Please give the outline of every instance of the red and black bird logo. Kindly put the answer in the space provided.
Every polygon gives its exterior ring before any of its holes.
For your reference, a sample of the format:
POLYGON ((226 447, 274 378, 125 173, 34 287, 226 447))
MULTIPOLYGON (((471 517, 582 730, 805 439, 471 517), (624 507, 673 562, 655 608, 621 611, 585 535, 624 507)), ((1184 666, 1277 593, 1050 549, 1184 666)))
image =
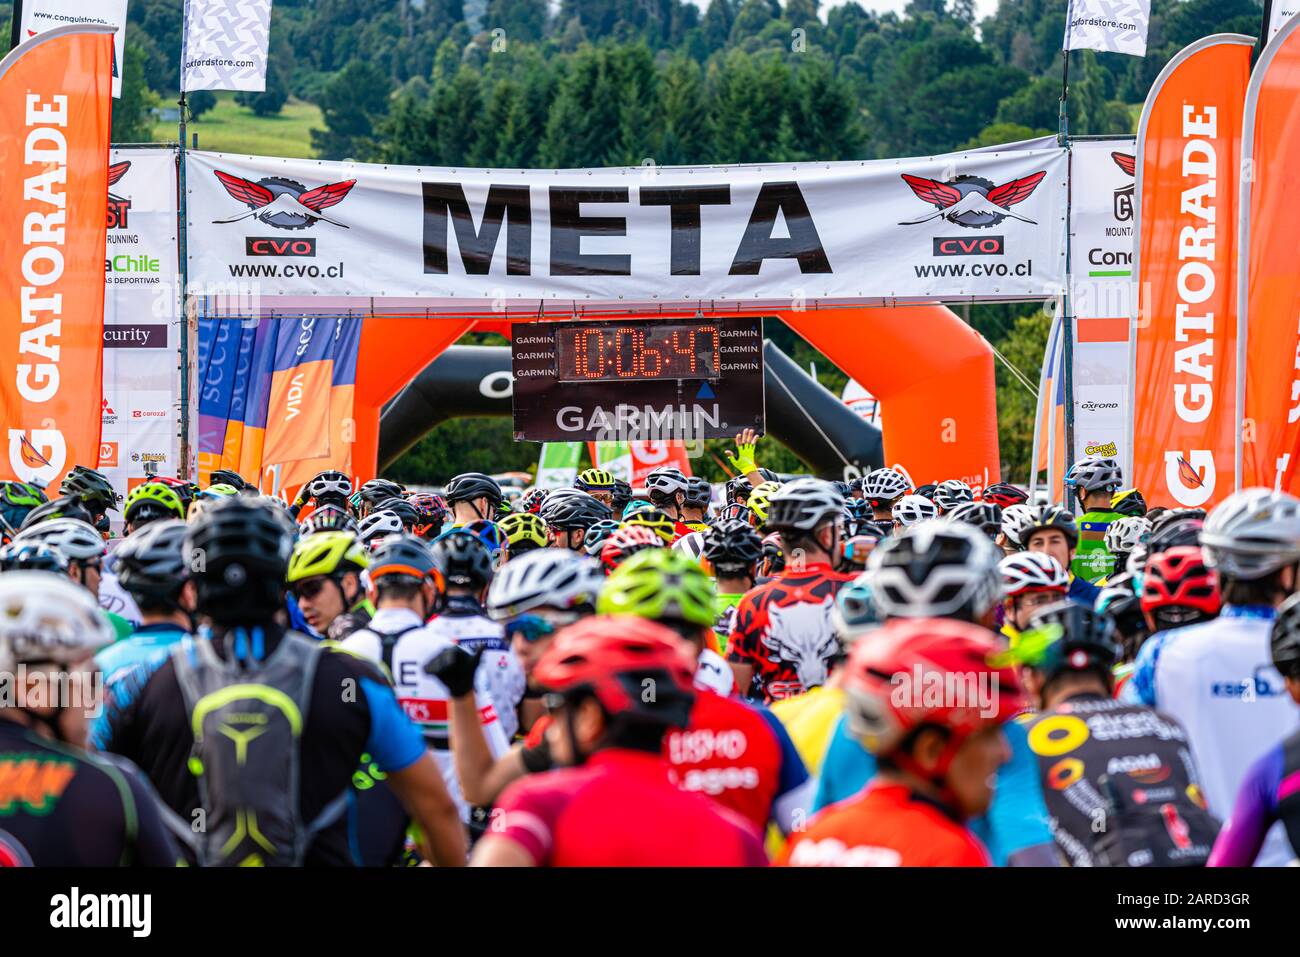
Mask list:
POLYGON ((1136 159, 1134 155, 1117 152, 1112 152, 1111 156, 1115 163, 1129 176, 1135 176, 1136 159))
POLYGON ((291 230, 308 228, 320 220, 345 229, 349 226, 325 215, 323 211, 342 202, 356 183, 355 179, 307 189, 303 184, 281 177, 266 177, 255 182, 217 169, 214 173, 231 197, 247 206, 248 211, 226 219, 214 220, 220 224, 232 223, 251 217, 269 226, 291 230))
POLYGON ((902 173, 902 178, 918 198, 934 206, 935 211, 917 219, 901 222, 900 225, 913 225, 940 218, 956 225, 968 228, 989 228, 997 225, 1009 217, 1036 226, 1036 221, 1012 211, 1011 207, 1028 199, 1045 176, 1045 171, 1041 171, 998 185, 982 177, 963 175, 949 181, 940 181, 902 173))
POLYGON ((131 200, 115 195, 111 189, 125 174, 131 166, 131 160, 109 165, 108 172, 107 214, 107 229, 123 229, 128 227, 128 212, 131 207, 131 200))

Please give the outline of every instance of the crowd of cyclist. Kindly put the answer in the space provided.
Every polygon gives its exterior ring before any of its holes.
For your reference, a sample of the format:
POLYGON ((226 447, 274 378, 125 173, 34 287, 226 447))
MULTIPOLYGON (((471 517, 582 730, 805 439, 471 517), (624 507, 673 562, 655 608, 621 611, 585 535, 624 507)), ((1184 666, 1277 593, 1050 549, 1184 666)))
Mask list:
POLYGON ((1217 866, 1290 863, 1300 851, 1300 500, 1266 489, 1242 489, 1210 510, 1150 508, 1111 458, 1082 459, 1066 477, 1067 503, 1039 505, 1009 483, 976 490, 958 479, 917 487, 902 468, 880 468, 848 483, 777 475, 755 463, 756 436, 741 433, 724 487, 662 467, 636 487, 590 468, 565 489, 533 488, 513 499, 487 474, 456 475, 439 494, 322 471, 288 504, 219 469, 205 485, 155 476, 120 496, 98 471, 74 467, 52 499, 34 484, 0 482, 0 864, 268 865, 1217 866))

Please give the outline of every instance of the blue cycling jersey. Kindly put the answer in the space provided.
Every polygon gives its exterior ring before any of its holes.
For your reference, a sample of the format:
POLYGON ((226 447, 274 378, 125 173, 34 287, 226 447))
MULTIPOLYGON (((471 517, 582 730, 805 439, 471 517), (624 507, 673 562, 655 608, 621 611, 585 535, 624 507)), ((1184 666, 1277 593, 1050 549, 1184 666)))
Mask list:
MULTIPOLYGON (((1009 857, 1027 848, 1054 844, 1043 794, 1037 759, 1029 747, 1026 729, 1017 722, 1009 722, 1003 729, 1010 745, 1011 759, 998 770, 996 789, 991 807, 985 815, 971 820, 967 826, 986 846, 995 865, 1005 866, 1009 857)), ((842 717, 834 730, 823 761, 813 804, 814 811, 854 796, 869 783, 876 773, 876 759, 849 733, 842 717)))
POLYGON ((88 740, 98 748, 102 748, 111 738, 111 726, 116 717, 125 711, 140 693, 150 678, 169 657, 172 647, 189 634, 174 624, 158 623, 141 626, 128 637, 105 648, 95 656, 96 667, 103 673, 105 686, 103 706, 91 722, 88 740))

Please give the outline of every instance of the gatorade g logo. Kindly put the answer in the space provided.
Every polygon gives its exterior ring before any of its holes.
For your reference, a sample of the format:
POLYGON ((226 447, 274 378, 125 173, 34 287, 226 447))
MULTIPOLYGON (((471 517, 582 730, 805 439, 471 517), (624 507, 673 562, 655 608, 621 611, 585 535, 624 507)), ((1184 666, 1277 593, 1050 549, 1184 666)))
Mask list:
POLYGON ((1002 255, 1005 250, 1004 236, 991 236, 973 237, 937 237, 933 239, 933 255, 937 257, 983 255, 1002 255))

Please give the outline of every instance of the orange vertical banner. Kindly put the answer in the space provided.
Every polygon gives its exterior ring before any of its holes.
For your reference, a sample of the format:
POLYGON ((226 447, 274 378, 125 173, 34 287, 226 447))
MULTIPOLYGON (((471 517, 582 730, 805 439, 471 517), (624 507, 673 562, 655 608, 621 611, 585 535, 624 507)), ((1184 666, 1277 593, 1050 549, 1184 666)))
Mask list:
POLYGON ((52 30, 22 44, 0 61, 0 232, 5 238, 0 283, 0 406, 8 450, 2 477, 39 481, 54 488, 74 464, 97 466, 101 438, 102 361, 107 183, 113 48, 113 28, 96 25, 73 25, 52 30))
POLYGON ((1241 182, 1240 272, 1238 282, 1240 329, 1238 347, 1239 367, 1245 371, 1237 391, 1239 429, 1237 449, 1241 486, 1277 486, 1294 494, 1300 491, 1300 344, 1300 229, 1294 218, 1300 198, 1300 34, 1296 20, 1290 20, 1266 48, 1255 69, 1247 95, 1243 140, 1243 164, 1254 173, 1241 182))
POLYGON ((1131 378, 1133 421, 1131 483, 1141 489, 1151 505, 1188 507, 1214 504, 1232 492, 1237 482, 1234 458, 1237 318, 1236 259, 1237 186, 1241 152, 1241 133, 1253 38, 1226 34, 1203 38, 1183 49, 1166 66, 1149 93, 1139 125, 1134 270, 1136 286, 1131 378))

